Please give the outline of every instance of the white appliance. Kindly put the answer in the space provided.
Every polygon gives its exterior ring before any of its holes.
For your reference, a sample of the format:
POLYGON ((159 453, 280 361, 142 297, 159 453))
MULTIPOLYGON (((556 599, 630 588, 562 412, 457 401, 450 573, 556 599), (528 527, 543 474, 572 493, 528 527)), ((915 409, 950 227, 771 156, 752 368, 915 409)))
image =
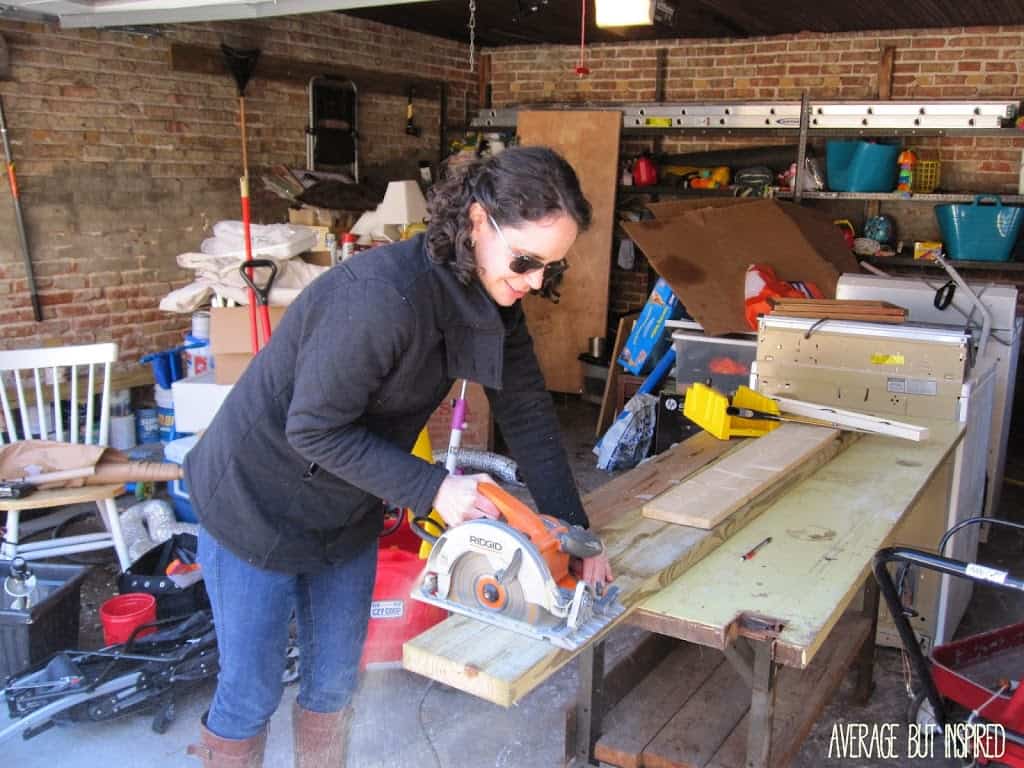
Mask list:
MULTIPOLYGON (((1016 316, 1018 289, 1011 285, 968 281, 968 285, 992 315, 992 329, 985 356, 995 365, 993 403, 987 458, 988 481, 984 507, 984 516, 998 515, 1006 458, 1006 451, 1012 411, 1022 325, 1024 321, 1016 316)), ((953 300, 945 310, 935 307, 936 295, 949 282, 945 274, 928 275, 920 278, 888 277, 844 273, 839 279, 835 296, 840 299, 883 300, 907 309, 909 321, 969 328, 973 333, 976 346, 981 327, 981 319, 971 300, 959 290, 954 291, 953 300)), ((985 361, 977 360, 976 368, 983 369, 985 361)))

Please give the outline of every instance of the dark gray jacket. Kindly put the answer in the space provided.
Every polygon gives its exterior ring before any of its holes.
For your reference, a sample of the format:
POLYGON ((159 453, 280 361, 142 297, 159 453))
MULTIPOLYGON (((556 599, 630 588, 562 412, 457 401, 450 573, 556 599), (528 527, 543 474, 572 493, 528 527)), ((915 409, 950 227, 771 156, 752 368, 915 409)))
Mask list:
POLYGON ((426 515, 446 472, 411 455, 415 439, 456 379, 466 378, 484 385, 496 420, 541 511, 583 525, 587 522, 565 453, 551 399, 545 388, 520 306, 500 311, 478 282, 462 287, 449 268, 431 263, 422 237, 367 251, 326 272, 304 290, 286 312, 267 347, 253 359, 186 460, 185 471, 192 502, 205 529, 232 551, 257 566, 291 573, 343 560, 378 535, 382 522, 382 499, 426 515))

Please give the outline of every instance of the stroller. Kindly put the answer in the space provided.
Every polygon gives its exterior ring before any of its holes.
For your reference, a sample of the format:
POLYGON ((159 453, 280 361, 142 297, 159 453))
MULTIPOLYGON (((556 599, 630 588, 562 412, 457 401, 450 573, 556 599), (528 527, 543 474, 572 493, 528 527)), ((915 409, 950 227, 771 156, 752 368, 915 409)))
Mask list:
MULTIPOLYGON (((909 621, 895 582, 887 567, 890 562, 910 565, 1007 589, 1024 591, 1024 580, 1015 579, 1003 571, 973 563, 968 563, 905 547, 893 547, 879 550, 873 561, 873 572, 922 689, 913 700, 908 717, 912 725, 933 730, 935 741, 947 741, 951 732, 957 742, 959 756, 981 766, 995 763, 1024 768, 1024 623, 1018 623, 934 647, 929 660, 925 658, 909 621), (952 713, 959 707, 969 713, 966 720, 952 713)), ((962 521, 946 533, 939 546, 940 554, 952 535, 966 526, 981 523, 1024 530, 1024 525, 1000 519, 975 517, 962 521)))
POLYGON ((152 726, 155 732, 164 733, 175 717, 175 694, 217 674, 219 668, 215 631, 210 611, 202 610, 190 615, 166 619, 137 627, 125 643, 108 646, 97 651, 64 651, 56 653, 43 663, 9 678, 3 691, 11 722, 0 734, 0 744, 19 733, 26 741, 56 724, 78 721, 100 721, 143 710, 154 712, 152 726), (137 636, 150 629, 156 629, 152 635, 137 636))

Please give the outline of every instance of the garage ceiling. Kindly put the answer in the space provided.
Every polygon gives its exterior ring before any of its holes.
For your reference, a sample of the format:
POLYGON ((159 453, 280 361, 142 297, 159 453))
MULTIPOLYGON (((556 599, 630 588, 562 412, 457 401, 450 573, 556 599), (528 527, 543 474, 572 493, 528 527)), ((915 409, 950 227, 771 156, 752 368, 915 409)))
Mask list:
MULTIPOLYGON (((827 0, 679 0, 657 0, 661 18, 654 26, 600 30, 593 25, 593 0, 587 0, 587 41, 608 42, 674 38, 738 38, 802 32, 839 32, 863 30, 941 28, 972 26, 1024 25, 1024 2, 1017 0, 827 0)), ((5 0, 0 0, 0 18, 58 19, 64 28, 123 26, 255 18, 315 12, 336 11, 453 40, 468 42, 469 0, 415 0, 398 4, 390 0, 5 0)), ((579 44, 581 0, 476 0, 475 43, 481 47, 545 43, 579 44)))
MULTIPOLYGON (((659 0, 659 5, 674 9, 672 20, 645 27, 600 30, 592 25, 594 0, 588 0, 586 40, 596 42, 615 42, 664 38, 738 38, 802 32, 843 32, 863 30, 938 28, 970 26, 1024 25, 1024 1, 1015 0, 816 0, 659 0)), ((476 44, 490 46, 545 43, 580 44, 580 0, 476 0, 476 44)), ((351 15, 468 43, 469 0, 433 0, 413 6, 393 5, 350 11, 351 15)))

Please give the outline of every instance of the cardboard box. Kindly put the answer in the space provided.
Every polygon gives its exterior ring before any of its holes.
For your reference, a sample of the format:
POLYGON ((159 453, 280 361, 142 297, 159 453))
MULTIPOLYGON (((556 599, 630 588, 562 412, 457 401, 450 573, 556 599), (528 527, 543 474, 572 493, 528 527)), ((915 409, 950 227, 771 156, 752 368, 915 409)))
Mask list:
MULTIPOLYGON (((210 342, 214 363, 215 382, 220 385, 230 385, 236 382, 252 357, 251 329, 248 306, 223 308, 212 308, 210 324, 210 342)), ((276 328, 287 307, 272 306, 269 309, 271 328, 276 328)))
POLYGON ((327 252, 328 250, 326 239, 328 234, 334 230, 327 226, 318 226, 294 225, 297 227, 302 227, 311 231, 316 236, 316 242, 310 250, 314 252, 327 252))
POLYGON ((694 318, 709 335, 750 332, 744 314, 744 278, 748 265, 762 262, 771 266, 781 280, 803 280, 815 283, 827 298, 834 298, 836 281, 842 272, 860 272, 860 267, 831 218, 820 212, 782 201, 744 198, 711 198, 695 200, 681 200, 648 205, 657 219, 638 222, 623 222, 623 227, 694 318))
POLYGON ((175 422, 177 431, 195 433, 207 428, 222 403, 232 388, 230 384, 224 385, 216 383, 213 370, 206 373, 178 380, 171 385, 174 404, 175 422))
POLYGON ((293 208, 289 208, 289 223, 293 224, 309 226, 323 226, 332 229, 338 226, 339 216, 338 212, 321 208, 309 206, 305 206, 297 209, 293 208))
POLYGON ((652 369, 654 364, 666 350, 670 343, 665 325, 665 321, 678 319, 684 312, 683 307, 664 278, 659 278, 655 285, 618 358, 618 362, 625 370, 634 375, 638 375, 652 369))

